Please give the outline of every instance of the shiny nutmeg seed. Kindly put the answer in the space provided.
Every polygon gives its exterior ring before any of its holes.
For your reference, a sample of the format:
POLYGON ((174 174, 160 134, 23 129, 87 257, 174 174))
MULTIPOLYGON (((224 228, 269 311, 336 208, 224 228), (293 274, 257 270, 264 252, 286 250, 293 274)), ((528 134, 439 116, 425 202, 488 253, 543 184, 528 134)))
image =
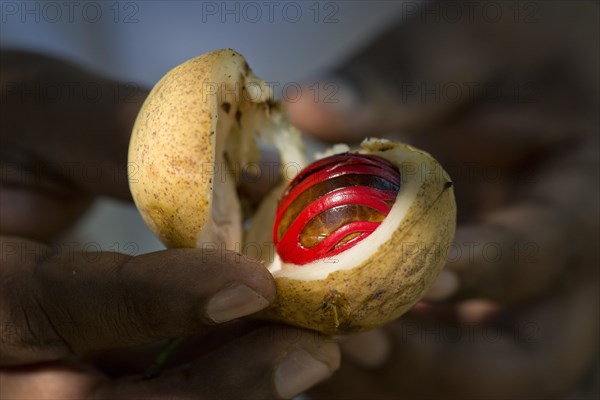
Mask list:
POLYGON ((400 189, 400 172, 390 162, 380 157, 353 153, 345 153, 327 157, 313 163, 299 173, 284 192, 277 208, 273 236, 277 251, 283 262, 300 265, 336 255, 350 248, 370 235, 381 223, 391 210, 400 189))
POLYGON ((372 329, 395 320, 422 298, 446 262, 444 249, 451 246, 455 228, 456 208, 450 177, 430 154, 405 144, 374 138, 365 139, 356 149, 317 161, 301 172, 286 190, 283 182, 266 195, 255 210, 242 206, 246 200, 233 179, 206 178, 204 165, 247 165, 260 161, 260 143, 278 149, 281 165, 307 165, 300 132, 290 124, 283 107, 272 99, 269 85, 254 74, 240 54, 230 49, 223 49, 201 55, 176 67, 157 83, 146 99, 133 128, 129 150, 130 186, 135 203, 150 229, 170 248, 202 248, 213 243, 226 250, 248 249, 247 257, 256 257, 256 243, 276 242, 278 251, 261 251, 259 255, 274 279, 277 295, 274 301, 257 316, 332 335, 340 335, 372 329), (221 90, 209 96, 203 88, 205 82, 214 82, 221 90), (257 89, 260 95, 249 98, 242 93, 257 89))

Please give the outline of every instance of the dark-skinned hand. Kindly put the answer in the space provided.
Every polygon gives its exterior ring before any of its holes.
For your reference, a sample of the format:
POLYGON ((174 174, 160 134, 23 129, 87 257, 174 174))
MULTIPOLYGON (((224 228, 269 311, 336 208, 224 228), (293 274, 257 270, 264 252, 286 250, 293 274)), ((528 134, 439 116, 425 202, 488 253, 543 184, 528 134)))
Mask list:
POLYGON ((196 249, 174 249, 136 256, 107 252, 83 253, 61 243, 61 233, 84 213, 94 198, 104 195, 130 202, 126 170, 128 141, 133 121, 146 93, 134 87, 115 83, 53 58, 16 51, 1 52, 0 91, 2 104, 1 131, 0 242, 0 397, 4 399, 160 398, 179 399, 216 398, 255 398, 292 397, 330 375, 339 366, 339 351, 336 343, 304 330, 253 322, 223 323, 251 314, 269 305, 276 295, 272 276, 261 264, 234 253, 206 252, 196 249), (191 336, 160 377, 143 381, 142 375, 166 338, 191 336))

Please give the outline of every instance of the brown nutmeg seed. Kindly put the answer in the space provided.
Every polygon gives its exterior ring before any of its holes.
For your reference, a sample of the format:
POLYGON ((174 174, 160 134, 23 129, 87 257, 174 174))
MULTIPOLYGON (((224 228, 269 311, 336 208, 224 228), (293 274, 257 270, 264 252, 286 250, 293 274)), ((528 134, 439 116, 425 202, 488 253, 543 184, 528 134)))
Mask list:
POLYGON ((379 225, 390 211, 400 188, 400 175, 397 168, 383 158, 353 153, 345 153, 324 158, 308 166, 293 180, 285 191, 279 204, 273 231, 273 239, 277 246, 277 252, 283 261, 301 265, 317 260, 335 255, 353 246, 370 235, 379 225))

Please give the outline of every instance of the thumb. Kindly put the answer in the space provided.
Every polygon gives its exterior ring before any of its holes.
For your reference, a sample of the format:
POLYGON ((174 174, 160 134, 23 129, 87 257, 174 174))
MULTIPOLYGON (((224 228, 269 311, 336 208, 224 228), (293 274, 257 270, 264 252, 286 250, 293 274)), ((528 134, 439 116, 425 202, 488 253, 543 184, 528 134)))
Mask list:
POLYGON ((67 246, 48 248, 40 243, 14 237, 5 237, 0 240, 2 264, 0 270, 0 325, 3 329, 0 339, 0 364, 9 365, 47 361, 85 352, 138 345, 161 339, 186 336, 199 332, 204 326, 224 322, 251 314, 265 308, 275 297, 275 286, 272 276, 262 265, 236 253, 199 249, 174 249, 132 257, 112 252, 78 252, 67 246))

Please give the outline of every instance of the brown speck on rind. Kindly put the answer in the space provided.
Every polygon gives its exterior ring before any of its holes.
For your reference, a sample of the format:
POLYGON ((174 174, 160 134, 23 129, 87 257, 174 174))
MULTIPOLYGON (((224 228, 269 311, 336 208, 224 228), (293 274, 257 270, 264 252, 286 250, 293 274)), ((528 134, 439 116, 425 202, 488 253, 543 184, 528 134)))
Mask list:
POLYGON ((453 186, 453 182, 451 181, 449 181, 444 184, 444 189, 448 189, 452 187, 453 186))
POLYGON ((380 290, 376 292, 371 296, 372 301, 380 298, 384 295, 385 291, 381 290, 380 290))
POLYGON ((241 122, 242 112, 239 110, 238 110, 235 115, 235 118, 239 126, 240 125, 241 127, 241 122))
POLYGON ((277 104, 273 99, 267 99, 267 101, 265 102, 269 112, 270 112, 274 109, 276 109, 278 105, 277 104))
MULTIPOLYGON (((231 109, 231 104, 228 102, 223 102, 221 106, 223 110, 227 113, 229 113, 231 109)), ((213 133, 215 132, 211 132, 211 134, 213 133)))
POLYGON ((378 150, 383 152, 388 151, 394 149, 395 145, 392 143, 388 144, 390 145, 381 145, 378 149, 378 150))
POLYGON ((341 323, 340 324, 338 328, 338 329, 343 332, 354 332, 359 330, 358 327, 353 324, 349 321, 345 321, 341 323))

